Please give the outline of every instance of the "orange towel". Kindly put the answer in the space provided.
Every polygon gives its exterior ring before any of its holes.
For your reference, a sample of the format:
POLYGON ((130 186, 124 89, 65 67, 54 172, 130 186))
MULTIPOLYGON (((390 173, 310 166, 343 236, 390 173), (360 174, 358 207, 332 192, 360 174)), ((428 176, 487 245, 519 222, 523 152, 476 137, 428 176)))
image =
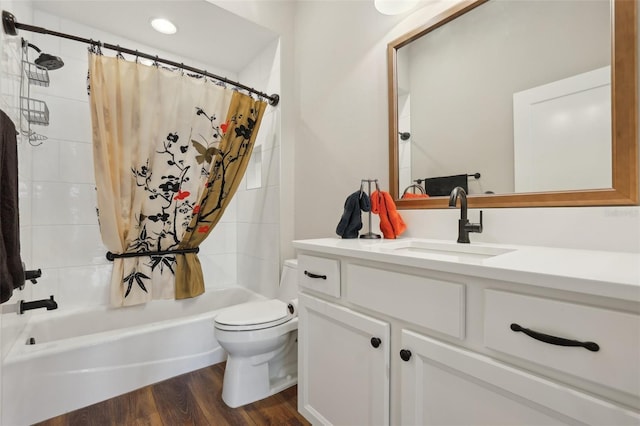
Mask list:
POLYGON ((406 230, 406 225, 397 210, 394 201, 388 192, 380 191, 375 191, 370 195, 371 203, 371 212, 378 214, 380 218, 380 227, 385 239, 394 239, 406 230))
POLYGON ((430 197, 426 194, 418 193, 413 193, 407 192, 403 194, 401 198, 404 199, 423 199, 428 198, 430 197))

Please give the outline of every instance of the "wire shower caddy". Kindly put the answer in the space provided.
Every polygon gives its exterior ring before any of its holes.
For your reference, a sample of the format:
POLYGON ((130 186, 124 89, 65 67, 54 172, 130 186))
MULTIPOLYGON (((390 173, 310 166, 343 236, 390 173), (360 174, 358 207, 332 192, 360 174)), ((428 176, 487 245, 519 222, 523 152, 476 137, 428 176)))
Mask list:
POLYGON ((47 137, 38 133, 31 129, 32 124, 34 125, 49 126, 49 110, 45 102, 31 97, 31 85, 35 86, 48 87, 50 82, 48 70, 37 65, 28 60, 28 42, 22 39, 22 53, 20 85, 20 105, 21 119, 20 128, 22 135, 26 136, 30 144, 34 146, 40 145, 47 137), (27 128, 25 131, 22 125, 22 117, 27 121, 27 128))

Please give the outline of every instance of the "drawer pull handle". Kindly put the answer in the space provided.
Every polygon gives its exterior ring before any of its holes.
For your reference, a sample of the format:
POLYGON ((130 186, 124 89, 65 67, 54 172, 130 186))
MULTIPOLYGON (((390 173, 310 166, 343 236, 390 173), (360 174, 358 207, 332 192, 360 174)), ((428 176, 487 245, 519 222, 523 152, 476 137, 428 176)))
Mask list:
POLYGON ((370 341, 371 345, 375 348, 378 348, 381 344, 381 339, 376 337, 372 337, 370 341))
POLYGON ((402 349, 401 351, 400 349, 400 356, 403 361, 409 361, 412 355, 411 351, 406 349, 402 349))
POLYGON ((562 346, 583 347, 590 351, 596 352, 599 351, 599 344, 592 342, 583 342, 554 336, 541 333, 523 327, 513 322, 510 326, 511 330, 515 332, 522 332, 535 339, 550 344, 562 346))
POLYGON ((305 269, 304 274, 310 278, 317 279, 322 279, 326 280, 328 276, 324 275, 320 275, 312 273, 306 270, 305 269))

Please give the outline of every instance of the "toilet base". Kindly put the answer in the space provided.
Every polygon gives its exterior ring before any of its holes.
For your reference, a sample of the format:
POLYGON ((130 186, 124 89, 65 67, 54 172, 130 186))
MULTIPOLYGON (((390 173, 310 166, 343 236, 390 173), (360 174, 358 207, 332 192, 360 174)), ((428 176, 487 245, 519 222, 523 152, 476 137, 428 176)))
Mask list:
POLYGON ((226 405, 232 408, 236 408, 268 397, 289 388, 297 383, 297 330, 290 333, 288 342, 282 347, 270 353, 247 357, 229 355, 226 364, 223 383, 222 398, 226 405))
POLYGON ((273 380, 261 380, 268 376, 268 372, 265 371, 268 367, 266 363, 261 365, 258 369, 251 371, 249 367, 245 366, 241 367, 243 371, 240 375, 238 370, 234 371, 229 369, 229 360, 225 371, 222 398, 226 405, 232 408, 236 408, 269 397, 297 384, 297 374, 287 376, 273 380))

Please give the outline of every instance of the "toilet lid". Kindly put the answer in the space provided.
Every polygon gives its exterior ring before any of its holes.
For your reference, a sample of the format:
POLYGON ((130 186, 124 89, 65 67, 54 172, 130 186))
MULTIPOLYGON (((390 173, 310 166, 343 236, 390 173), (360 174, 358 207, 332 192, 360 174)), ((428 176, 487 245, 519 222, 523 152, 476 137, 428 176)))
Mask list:
POLYGON ((218 329, 239 331, 246 330, 253 330, 271 327, 287 322, 291 317, 287 308, 287 304, 277 299, 261 301, 240 304, 223 310, 215 318, 215 325, 218 329))

